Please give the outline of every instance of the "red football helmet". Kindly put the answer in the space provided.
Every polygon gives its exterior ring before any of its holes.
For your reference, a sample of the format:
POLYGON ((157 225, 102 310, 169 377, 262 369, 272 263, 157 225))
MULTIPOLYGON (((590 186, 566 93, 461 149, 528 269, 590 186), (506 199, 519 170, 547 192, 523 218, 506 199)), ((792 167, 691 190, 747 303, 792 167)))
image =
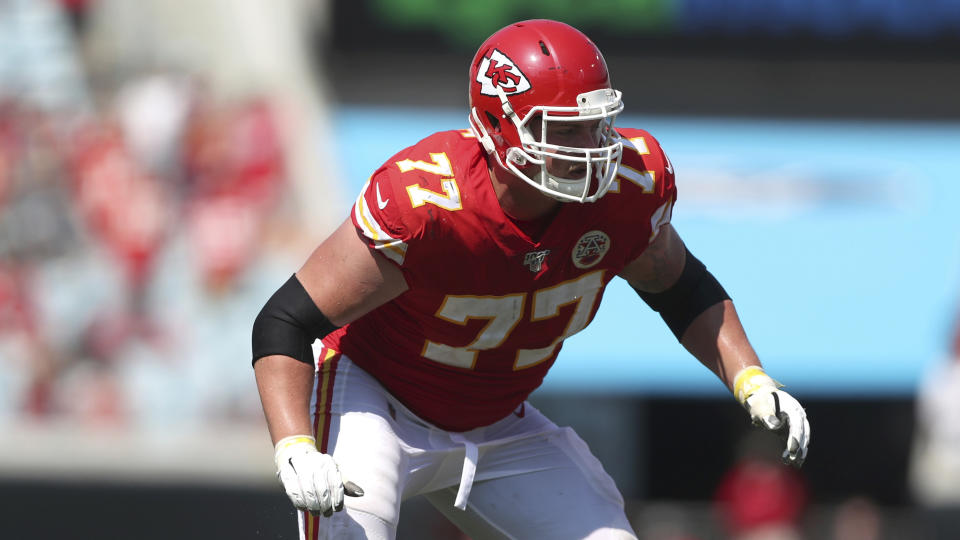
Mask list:
POLYGON ((605 61, 597 47, 581 32, 566 24, 550 20, 530 20, 512 24, 496 32, 483 43, 474 57, 470 70, 470 127, 485 150, 494 156, 500 165, 548 195, 563 201, 594 202, 606 193, 617 173, 622 154, 622 141, 613 128, 614 119, 623 109, 620 92, 612 89, 605 61), (597 126, 595 147, 565 146, 549 143, 546 136, 550 122, 583 122, 597 126), (565 178, 547 172, 546 158, 560 159, 585 165, 585 174, 578 178, 565 178))

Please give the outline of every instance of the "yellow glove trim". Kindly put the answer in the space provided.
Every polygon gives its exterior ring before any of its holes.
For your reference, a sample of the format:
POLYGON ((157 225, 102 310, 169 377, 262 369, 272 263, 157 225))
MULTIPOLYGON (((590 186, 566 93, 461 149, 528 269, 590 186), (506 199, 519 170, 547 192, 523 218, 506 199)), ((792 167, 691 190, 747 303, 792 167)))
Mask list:
POLYGON ((757 366, 750 366, 740 371, 736 376, 734 380, 734 395, 740 404, 745 405, 746 400, 758 390, 765 387, 769 387, 778 388, 783 386, 767 375, 761 367, 757 366))

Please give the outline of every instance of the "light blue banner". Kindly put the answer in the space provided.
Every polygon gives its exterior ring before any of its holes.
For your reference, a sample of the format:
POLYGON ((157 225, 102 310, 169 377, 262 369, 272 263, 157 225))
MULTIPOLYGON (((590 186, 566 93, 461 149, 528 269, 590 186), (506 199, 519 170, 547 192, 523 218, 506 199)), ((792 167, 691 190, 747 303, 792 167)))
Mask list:
MULTIPOLYGON (((836 395, 909 394, 926 367, 945 356, 950 328, 960 297, 960 124, 728 120, 622 117, 617 124, 645 128, 658 138, 676 166, 679 195, 673 222, 690 248, 713 271, 733 297, 749 335, 770 373, 798 393, 836 395)), ((715 377, 688 355, 659 320, 620 279, 613 281, 594 321, 586 330, 568 340, 545 384, 546 390, 639 391, 650 394, 718 394, 725 391, 715 377)), ((396 151, 435 131, 467 127, 465 111, 341 107, 335 119, 344 170, 355 194, 372 171, 396 151)))

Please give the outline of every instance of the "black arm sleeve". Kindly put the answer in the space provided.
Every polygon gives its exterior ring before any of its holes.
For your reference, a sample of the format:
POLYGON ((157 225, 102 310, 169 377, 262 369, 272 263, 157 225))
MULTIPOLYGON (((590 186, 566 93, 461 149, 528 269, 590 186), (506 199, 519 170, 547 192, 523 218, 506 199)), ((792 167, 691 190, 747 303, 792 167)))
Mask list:
POLYGON ((312 343, 317 339, 321 338, 338 328, 321 312, 294 274, 271 296, 254 321, 252 336, 252 363, 265 356, 280 354, 288 356, 313 365, 312 343))
POLYGON ((641 298, 655 311, 659 313, 675 336, 679 341, 693 320, 711 306, 730 298, 718 281, 706 268, 703 263, 686 250, 686 261, 681 276, 673 286, 661 293, 649 293, 635 289, 641 298))

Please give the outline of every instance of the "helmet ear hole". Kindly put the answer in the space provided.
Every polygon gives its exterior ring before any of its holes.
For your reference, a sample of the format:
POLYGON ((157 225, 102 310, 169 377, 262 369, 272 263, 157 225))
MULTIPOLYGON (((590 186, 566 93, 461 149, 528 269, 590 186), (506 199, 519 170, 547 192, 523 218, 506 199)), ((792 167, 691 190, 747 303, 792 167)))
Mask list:
POLYGON ((491 113, 485 110, 485 113, 487 120, 493 129, 494 132, 501 132, 499 119, 491 113))

